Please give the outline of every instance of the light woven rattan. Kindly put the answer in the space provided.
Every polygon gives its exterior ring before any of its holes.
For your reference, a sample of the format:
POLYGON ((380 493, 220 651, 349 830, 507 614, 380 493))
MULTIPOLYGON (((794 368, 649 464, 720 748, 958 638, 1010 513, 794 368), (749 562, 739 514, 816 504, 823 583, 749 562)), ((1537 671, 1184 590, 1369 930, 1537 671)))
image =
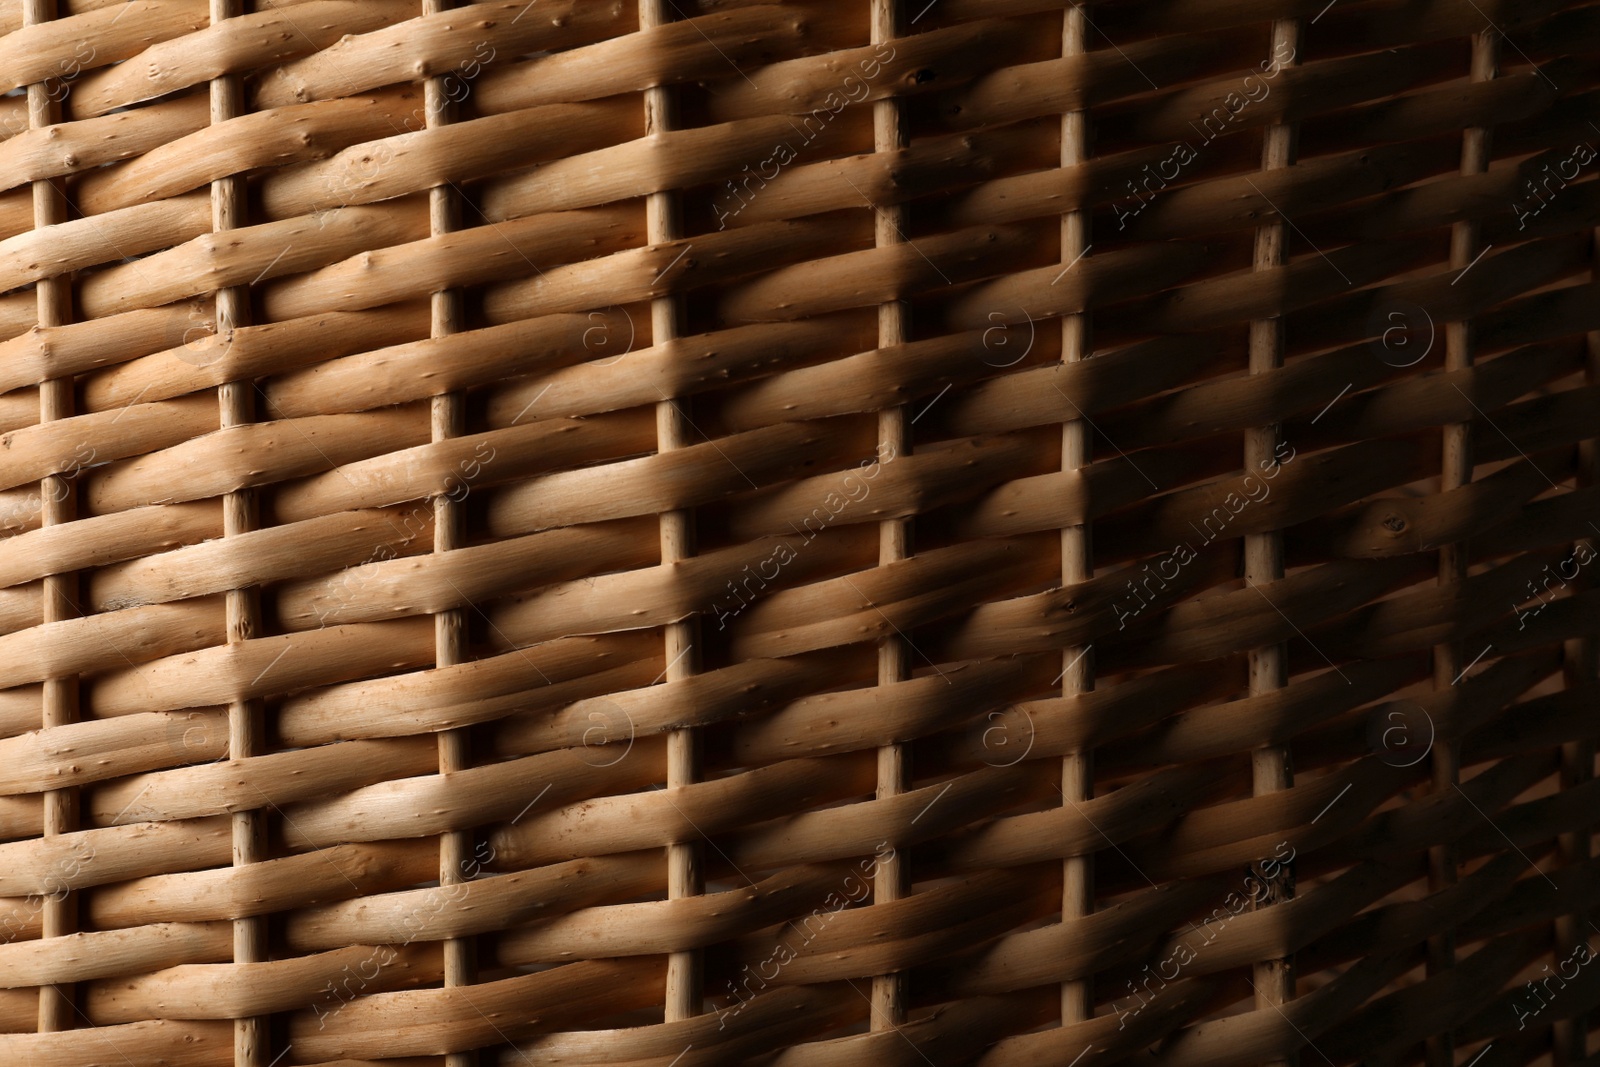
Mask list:
POLYGON ((1549 0, 0 0, 0 505, 0 1065, 548 1065, 1022 1067, 1600 1064, 1596 736, 1600 734, 1600 4, 1549 0))

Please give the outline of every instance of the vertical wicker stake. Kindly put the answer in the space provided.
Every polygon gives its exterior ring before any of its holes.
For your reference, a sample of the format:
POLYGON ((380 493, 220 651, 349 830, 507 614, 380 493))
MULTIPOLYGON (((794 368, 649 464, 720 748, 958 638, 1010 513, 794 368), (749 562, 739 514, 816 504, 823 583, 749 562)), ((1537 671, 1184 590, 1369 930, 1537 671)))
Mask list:
MULTIPOLYGON (((1473 466, 1469 422, 1444 425, 1440 493, 1445 493, 1471 483, 1473 466)), ((1459 783, 1460 753, 1458 742, 1443 738, 1432 749, 1432 789, 1436 792, 1450 791, 1459 783)), ((1458 882, 1459 851, 1452 842, 1429 849, 1429 891, 1436 894, 1458 882)), ((1445 370, 1454 371, 1470 369, 1473 359, 1470 323, 1464 320, 1445 324, 1445 370)), ((1434 647, 1434 688, 1442 692, 1458 682, 1466 664, 1460 641, 1450 641, 1434 647)), ((1464 129, 1460 173, 1466 175, 1485 173, 1488 165, 1489 131, 1481 126, 1464 129)), ((1472 39, 1471 78, 1476 82, 1491 80, 1497 74, 1498 48, 1494 32, 1475 34, 1472 39)), ((1469 220, 1455 223, 1452 229, 1451 269, 1463 272, 1477 254, 1479 223, 1469 220)), ((1470 554, 1465 540, 1441 546, 1439 557, 1439 583, 1445 586, 1460 584, 1466 577, 1470 554)), ((1430 977, 1454 966, 1456 946, 1453 927, 1429 939, 1427 972, 1430 977)), ((1447 1067, 1454 1062, 1454 1038, 1447 1032, 1426 1039, 1427 1061, 1430 1067, 1447 1067)))
MULTIPOLYGON (((697 1016, 702 1010, 701 953, 692 949, 670 953, 668 961, 664 1019, 669 1022, 697 1016)), ((666 680, 670 683, 698 674, 697 621, 691 618, 665 626, 666 680)), ((704 892, 699 845, 692 842, 674 842, 667 846, 669 900, 695 896, 704 892)), ((683 788, 700 780, 699 741, 692 727, 669 732, 667 789, 683 788)), ((665 191, 649 194, 646 204, 647 242, 652 245, 678 240, 682 233, 677 193, 665 191)), ((676 563, 694 554, 694 535, 691 512, 681 509, 660 515, 660 544, 662 564, 676 563)), ((676 402, 667 397, 656 405, 658 451, 665 452, 688 446, 688 419, 676 402)), ((667 86, 653 86, 645 91, 646 135, 651 136, 673 130, 676 125, 675 94, 667 86)), ((667 296, 651 300, 652 344, 663 345, 680 337, 680 306, 677 297, 667 296)), ((640 30, 648 30, 669 22, 668 0, 639 0, 640 30)))
MULTIPOLYGON (((1092 852, 1063 859, 1062 923, 1071 923, 1090 915, 1094 907, 1094 856, 1092 852)), ((1086 522, 1061 530, 1061 578, 1063 589, 1093 578, 1091 526, 1086 522)), ((1075 805, 1093 798, 1094 766, 1092 750, 1070 752, 1063 758, 1061 788, 1065 803, 1075 805)), ((1092 646, 1065 648, 1060 692, 1068 699, 1094 690, 1095 680, 1092 646)), ((1089 157, 1088 115, 1084 110, 1064 113, 1061 128, 1060 161, 1062 168, 1082 166, 1089 157)), ((1089 212, 1079 209, 1061 215, 1060 254, 1065 267, 1085 256, 1089 247, 1089 212)), ((1063 423, 1061 466, 1064 471, 1079 470, 1090 464, 1092 446, 1088 422, 1080 418, 1063 423)), ((1091 1019, 1094 1001, 1092 980, 1086 977, 1061 984, 1061 1022, 1065 1026, 1091 1019)), ((1087 358, 1091 350, 1088 310, 1062 317, 1062 362, 1073 363, 1087 358)), ((1088 13, 1075 3, 1063 12, 1062 56, 1077 56, 1088 52, 1088 13)))
MULTIPOLYGON (((1564 652, 1564 681, 1568 689, 1579 691, 1593 686, 1600 675, 1600 643, 1592 635, 1566 641, 1564 652)), ((1588 1057, 1589 1012, 1555 1021, 1552 1036, 1555 1067, 1568 1067, 1588 1057)), ((1561 749, 1561 789, 1565 791, 1579 788, 1592 779, 1596 745, 1590 738, 1564 744, 1561 749)), ((1561 865, 1579 867, 1590 861, 1592 824, 1585 824, 1578 830, 1557 835, 1561 865)), ((1577 451, 1577 488, 1592 490, 1600 486, 1600 439, 1592 438, 1580 442, 1577 451)), ((1589 939, 1590 930, 1585 914, 1561 915, 1555 920, 1556 951, 1564 955, 1589 939)), ((1587 359, 1585 379, 1588 387, 1600 386, 1600 330, 1586 336, 1587 359)), ((1600 283, 1600 228, 1592 233, 1591 254, 1591 283, 1600 283)), ((1575 553, 1581 549, 1590 554, 1600 551, 1600 537, 1585 537, 1573 546, 1575 553)), ((1591 576, 1578 589, 1594 590, 1597 584, 1591 576)))
MULTIPOLYGON (((435 614, 435 663, 442 669, 462 662, 467 658, 465 609, 457 608, 435 614)), ((465 541, 463 504, 447 494, 433 498, 434 552, 439 553, 460 549, 465 541)), ((461 830, 440 835, 439 886, 463 883, 474 846, 471 831, 461 830)), ((445 393, 431 398, 431 440, 436 443, 465 433, 465 400, 459 393, 445 393)), ((442 943, 445 988, 470 985, 476 977, 471 938, 449 938, 442 943)), ((460 201, 452 185, 446 184, 430 188, 430 234, 437 237, 460 229, 460 201)), ((463 326, 463 307, 460 291, 448 289, 431 294, 431 337, 441 337, 459 332, 463 326)), ((439 773, 444 776, 467 769, 471 759, 468 730, 463 727, 440 732, 437 736, 439 773)), ((447 124, 454 119, 443 76, 434 76, 425 81, 425 122, 428 129, 447 124)), ((474 1051, 451 1053, 446 1059, 447 1067, 471 1067, 478 1060, 474 1051)), ((423 16, 439 13, 451 6, 450 0, 423 0, 423 16)))
MULTIPOLYGON (((1282 537, 1277 531, 1244 535, 1245 581, 1253 586, 1277 582, 1284 577, 1282 537)), ((1293 787, 1293 767, 1288 744, 1263 746, 1252 753, 1253 795, 1260 796, 1293 787)), ((1276 1009, 1294 997, 1294 979, 1291 959, 1261 960, 1253 965, 1256 1010, 1276 1009)), ((1274 318, 1251 321, 1249 336, 1249 373, 1266 374, 1282 365, 1285 344, 1282 319, 1274 318)), ((1280 643, 1249 651, 1249 691, 1252 697, 1287 687, 1287 644, 1280 643)), ((1287 221, 1281 217, 1256 229, 1254 268, 1259 271, 1281 268, 1286 262, 1287 221)), ((1298 128, 1292 122, 1269 126, 1264 135, 1262 169, 1269 172, 1295 164, 1298 128)), ((1243 459, 1246 471, 1258 473, 1278 462, 1279 428, 1276 424, 1246 430, 1243 459)), ((1300 19, 1280 19, 1273 23, 1271 39, 1271 63, 1293 63, 1301 47, 1302 27, 1300 19)), ((1268 903, 1287 897, 1288 887, 1281 884, 1269 888, 1268 903)), ((1298 1056, 1291 1055, 1286 1062, 1298 1063, 1298 1056)))
MULTIPOLYGON (((229 760, 245 760, 262 753, 264 737, 261 700, 245 698, 229 703, 229 760)), ((235 867, 267 859, 265 811, 253 808, 232 814, 232 862, 235 867)), ((235 175, 215 180, 211 186, 213 230, 219 233, 246 225, 247 191, 243 176, 235 175)), ((229 589, 225 600, 227 642, 244 642, 260 636, 261 622, 258 588, 229 589)), ((247 916, 233 921, 234 963, 255 963, 267 961, 267 917, 247 916)), ((261 1067, 268 1061, 265 1017, 235 1020, 235 1064, 239 1067, 261 1067)), ((224 429, 254 422, 253 382, 235 381, 219 385, 220 424, 224 429)), ((242 489, 223 495, 224 537, 240 536, 258 528, 257 498, 254 490, 242 489)), ((220 337, 251 322, 250 288, 237 286, 216 291, 216 328, 220 337)), ((241 79, 236 75, 224 75, 210 81, 210 122, 215 126, 244 114, 241 79)), ((211 24, 244 14, 245 0, 210 0, 211 24)))
MULTIPOLYGON (((79 715, 79 694, 76 676, 45 679, 42 688, 42 727, 47 730, 76 722, 79 715)), ((42 526, 56 526, 77 519, 76 485, 69 476, 53 475, 41 480, 42 526)), ((36 292, 38 326, 46 328, 67 324, 72 313, 71 282, 68 276, 39 279, 36 292)), ((43 803, 43 835, 47 837, 76 831, 79 827, 79 789, 70 787, 46 791, 43 803)), ((47 574, 43 580, 43 621, 47 624, 77 617, 77 579, 75 573, 47 574)), ((40 989, 38 1029, 41 1033, 68 1030, 74 1023, 73 989, 69 986, 47 986, 40 989)), ((32 182, 34 229, 38 230, 67 221, 67 200, 55 181, 44 180, 32 182)), ((75 892, 45 897, 42 918, 42 938, 58 937, 76 932, 78 902, 75 892)), ((47 380, 40 385, 40 421, 47 422, 71 417, 74 406, 74 383, 71 377, 47 380)), ((28 85, 27 102, 30 129, 52 126, 60 119, 60 109, 49 82, 28 85)), ((56 19, 56 0, 24 0, 24 24, 30 26, 56 19)))
MULTIPOLYGON (((894 1030, 906 1021, 907 996, 904 974, 896 972, 873 977, 870 1029, 894 1030)), ((904 151, 909 141, 900 102, 891 97, 874 102, 874 152, 889 153, 904 151)), ((889 743, 878 750, 876 797, 881 800, 902 794, 910 788, 910 770, 905 745, 889 743)), ((898 849, 875 869, 873 904, 888 904, 909 894, 908 866, 903 852, 898 849)), ((909 679, 908 649, 903 638, 891 633, 883 638, 878 647, 878 684, 892 685, 909 679)), ((879 348, 887 349, 902 345, 907 341, 907 304, 898 300, 879 305, 879 348)), ((885 566, 910 555, 910 520, 889 520, 880 524, 879 564, 885 566)), ((885 44, 901 36, 900 0, 873 0, 871 12, 871 43, 885 44)), ((886 444, 897 457, 910 449, 904 408, 899 406, 878 412, 879 451, 886 444)), ((902 243, 906 210, 898 202, 875 210, 875 247, 884 248, 902 243)))

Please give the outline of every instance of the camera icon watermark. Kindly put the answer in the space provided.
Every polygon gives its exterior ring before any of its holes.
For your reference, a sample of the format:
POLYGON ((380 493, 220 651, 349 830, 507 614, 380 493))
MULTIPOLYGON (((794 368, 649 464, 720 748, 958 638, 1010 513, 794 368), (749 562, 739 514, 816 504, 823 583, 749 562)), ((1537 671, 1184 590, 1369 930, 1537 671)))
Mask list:
POLYGON ((1414 703, 1400 702, 1380 705, 1369 715, 1367 723, 1368 749, 1389 767, 1408 768, 1416 765, 1428 756, 1435 739, 1435 725, 1426 710, 1414 703))
POLYGON ((619 763, 631 752, 636 736, 636 727, 630 715, 620 706, 605 698, 594 698, 584 701, 582 743, 577 750, 579 757, 588 765, 595 768, 609 768, 619 763))
POLYGON ((585 362, 594 366, 610 366, 633 350, 637 339, 637 331, 631 315, 625 307, 614 306, 588 313, 587 319, 591 325, 585 328, 581 336, 582 347, 593 357, 585 362))
POLYGON ((199 302, 191 302, 182 317, 174 317, 168 324, 165 350, 179 360, 196 367, 207 367, 222 361, 228 354, 233 344, 233 330, 221 331, 214 312, 199 302))
POLYGON ((1380 360, 1392 367, 1401 368, 1411 367, 1422 361, 1431 351, 1437 337, 1437 328, 1427 310, 1419 305, 1407 301, 1387 300, 1379 304, 1368 319, 1367 335, 1373 337, 1370 347, 1380 360))
POLYGON ((981 735, 982 759, 985 764, 994 767, 1010 767, 1019 763, 1030 754, 1036 739, 1036 729, 1031 715, 1021 706, 1009 705, 1003 709, 989 712, 985 717, 986 727, 981 735))
POLYGON ((168 712, 164 736, 165 745, 172 754, 179 756, 185 765, 226 759, 229 745, 228 725, 225 715, 196 711, 168 712))
POLYGON ((998 311, 990 312, 987 319, 996 324, 985 329, 981 337, 982 352, 980 359, 988 366, 998 369, 1008 368, 1022 361, 1032 350, 1037 337, 1036 325, 1024 308, 1018 308, 1026 324, 1026 337, 1024 341, 1022 329, 1012 330, 1019 325, 1014 321, 1008 321, 1005 313, 998 311))

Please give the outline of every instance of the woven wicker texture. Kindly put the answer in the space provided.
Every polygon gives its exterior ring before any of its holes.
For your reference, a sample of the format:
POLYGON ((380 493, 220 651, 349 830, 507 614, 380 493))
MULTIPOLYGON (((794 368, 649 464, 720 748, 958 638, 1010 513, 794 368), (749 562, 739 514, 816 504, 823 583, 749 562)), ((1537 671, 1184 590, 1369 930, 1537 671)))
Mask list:
POLYGON ((1600 627, 1600 6, 1557 0, 431 0, 0 0, 0 610, 0 1063, 23 1065, 1034 1065, 1593 1065, 1600 993, 1595 757, 1600 627))

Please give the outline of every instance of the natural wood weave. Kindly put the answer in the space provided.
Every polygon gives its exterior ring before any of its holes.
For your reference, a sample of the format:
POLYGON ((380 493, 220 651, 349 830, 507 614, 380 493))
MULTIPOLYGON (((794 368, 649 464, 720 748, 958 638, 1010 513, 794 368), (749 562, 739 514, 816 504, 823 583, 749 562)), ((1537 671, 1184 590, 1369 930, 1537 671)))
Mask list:
POLYGON ((904 1065, 1600 1065, 1600 864, 1591 841, 1600 812, 1600 3, 1535 0, 0 0, 0 1056, 0 1065, 904 1065))

